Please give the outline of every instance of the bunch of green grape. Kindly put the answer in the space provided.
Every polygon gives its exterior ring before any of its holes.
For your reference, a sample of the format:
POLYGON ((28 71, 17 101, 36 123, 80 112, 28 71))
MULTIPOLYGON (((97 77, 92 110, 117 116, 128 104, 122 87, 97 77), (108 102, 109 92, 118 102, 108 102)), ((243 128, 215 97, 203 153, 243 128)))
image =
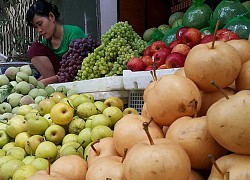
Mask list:
POLYGON ((106 33, 101 36, 101 45, 99 46, 83 60, 81 67, 76 76, 76 80, 84 80, 103 77, 122 75, 123 70, 127 69, 126 66, 129 60, 134 57, 138 57, 142 55, 146 47, 146 43, 133 29, 131 25, 129 25, 127 21, 123 22, 117 22, 116 24, 112 25, 110 29, 106 33))

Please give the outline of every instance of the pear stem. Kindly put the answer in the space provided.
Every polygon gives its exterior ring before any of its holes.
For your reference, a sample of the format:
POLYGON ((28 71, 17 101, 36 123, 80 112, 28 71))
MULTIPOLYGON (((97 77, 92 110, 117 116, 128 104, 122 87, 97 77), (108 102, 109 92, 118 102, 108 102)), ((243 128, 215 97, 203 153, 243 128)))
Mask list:
POLYGON ((215 161, 214 156, 211 154, 209 154, 208 157, 213 164, 216 169, 223 178, 224 176, 224 175, 222 171, 220 169, 215 161))
POLYGON ((220 21, 218 18, 218 21, 217 21, 214 33, 212 42, 212 46, 211 49, 214 49, 214 45, 216 40, 216 36, 218 28, 219 28, 220 21))
POLYGON ((50 175, 51 171, 51 160, 50 162, 51 158, 46 159, 48 160, 48 175, 50 175))
POLYGON ((85 142, 84 139, 83 142, 76 148, 76 152, 85 142))
POLYGON ((226 99, 229 99, 228 95, 223 91, 221 87, 219 87, 219 85, 214 81, 212 81, 211 84, 217 88, 224 96, 226 99))
POLYGON ((143 127, 144 131, 145 131, 150 143, 150 145, 154 145, 154 142, 149 132, 148 125, 149 127, 149 123, 147 122, 143 122, 143 127))
POLYGON ((92 149, 96 154, 98 157, 100 155, 100 151, 99 153, 94 146, 95 144, 100 142, 99 138, 98 140, 97 140, 91 144, 91 147, 92 149))
POLYGON ((229 172, 226 172, 224 178, 225 180, 229 180, 229 174, 230 176, 229 172))
POLYGON ((67 102, 71 108, 72 107, 75 111, 78 110, 74 107, 73 106, 69 101, 68 99, 67 102))
POLYGON ((198 117, 197 116, 197 111, 198 101, 194 99, 191 101, 191 102, 194 107, 195 113, 194 114, 194 118, 198 117))
POLYGON ((123 155, 121 163, 123 163, 126 157, 128 150, 128 148, 124 148, 124 155, 123 155))
POLYGON ((30 145, 30 141, 28 139, 27 142, 26 142, 30 150, 30 155, 33 156, 33 154, 32 149, 30 145))

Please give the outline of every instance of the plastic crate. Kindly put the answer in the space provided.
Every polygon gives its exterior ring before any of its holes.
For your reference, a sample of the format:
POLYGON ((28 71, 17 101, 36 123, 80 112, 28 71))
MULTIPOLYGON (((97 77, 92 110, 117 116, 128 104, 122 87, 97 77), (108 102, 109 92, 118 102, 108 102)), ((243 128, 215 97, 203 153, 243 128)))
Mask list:
POLYGON ((130 92, 129 90, 128 101, 128 107, 131 107, 135 109, 141 114, 144 102, 143 98, 144 90, 131 90, 130 92))

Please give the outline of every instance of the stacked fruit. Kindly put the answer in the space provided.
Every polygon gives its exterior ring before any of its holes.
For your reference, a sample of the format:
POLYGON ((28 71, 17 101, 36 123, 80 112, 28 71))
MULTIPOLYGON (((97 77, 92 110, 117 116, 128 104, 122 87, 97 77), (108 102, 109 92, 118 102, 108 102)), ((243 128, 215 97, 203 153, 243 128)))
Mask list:
MULTIPOLYGON (((125 108, 122 100, 117 97, 110 97, 102 101, 94 100, 94 96, 88 93, 82 94, 77 93, 72 89, 68 89, 64 86, 59 86, 55 89, 51 86, 37 89, 37 86, 30 85, 19 88, 18 82, 14 89, 4 89, 1 98, 6 97, 4 102, 1 105, 0 132, 0 179, 17 179, 21 177, 25 179, 29 176, 40 170, 46 170, 48 167, 48 160, 53 166, 52 170, 56 169, 56 164, 60 164, 59 161, 54 164, 55 160, 66 155, 77 155, 81 160, 74 158, 77 162, 75 169, 82 163, 86 162, 88 154, 92 141, 96 141, 105 137, 112 137, 114 125, 125 115, 131 113, 139 114, 134 108, 125 108), (28 100, 20 98, 24 96, 29 96, 28 100), (17 95, 19 91, 25 94, 17 95), (42 97, 40 91, 44 93, 42 97), (15 108, 11 109, 12 105, 15 108), (31 90, 28 89, 32 86, 31 90)), ((25 65, 18 69, 10 67, 6 71, 4 75, 0 75, 2 79, 1 83, 5 83, 1 88, 14 83, 8 81, 8 77, 19 80, 24 79, 25 75, 17 73, 27 71, 30 73, 30 67, 25 65)), ((34 78, 30 78, 30 83, 41 83, 34 78)))
POLYGON ((122 75, 123 71, 126 67, 128 60, 133 57, 140 56, 143 52, 146 46, 146 42, 139 36, 127 22, 118 22, 111 27, 101 38, 102 44, 94 50, 94 52, 89 54, 84 60, 81 68, 78 72, 76 79, 81 80, 97 78, 108 76, 118 75, 122 75))
POLYGON ((88 38, 77 39, 73 40, 71 44, 69 46, 69 50, 63 55, 62 60, 60 63, 61 66, 58 73, 57 73, 59 81, 60 82, 69 82, 74 81, 78 71, 79 70, 81 69, 81 65, 84 58, 88 56, 88 54, 93 52, 95 48, 99 46, 99 43, 90 36, 86 37, 88 38))

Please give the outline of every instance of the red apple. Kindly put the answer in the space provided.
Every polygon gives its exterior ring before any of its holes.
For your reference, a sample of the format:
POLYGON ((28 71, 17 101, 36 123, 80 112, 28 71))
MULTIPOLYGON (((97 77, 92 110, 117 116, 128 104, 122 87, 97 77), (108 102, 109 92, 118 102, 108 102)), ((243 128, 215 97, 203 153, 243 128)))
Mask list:
POLYGON ((181 39, 183 32, 185 32, 190 28, 188 27, 181 27, 176 33, 176 39, 179 41, 181 41, 181 39))
POLYGON ((182 54, 177 52, 172 52, 174 53, 170 53, 166 58, 166 59, 165 63, 167 68, 176 68, 183 67, 186 59, 186 56, 182 54))
POLYGON ((151 48, 152 46, 151 45, 147 47, 146 48, 144 51, 143 57, 144 56, 152 56, 154 54, 151 52, 151 48))
POLYGON ((155 65, 156 63, 156 68, 157 68, 163 64, 165 63, 166 57, 170 54, 171 50, 168 48, 163 48, 159 50, 153 54, 155 65))
POLYGON ((216 35, 217 39, 217 40, 226 42, 230 40, 236 39, 240 39, 237 33, 233 32, 229 31, 231 30, 225 29, 222 29, 218 30, 216 35))
POLYGON ((135 57, 133 58, 132 58, 128 61, 127 65, 127 69, 133 71, 133 72, 136 71, 140 71, 144 70, 146 66, 143 62, 141 58, 135 57))
POLYGON ((171 53, 176 52, 180 53, 184 55, 187 55, 189 53, 190 49, 190 47, 188 45, 184 44, 180 43, 182 44, 178 44, 172 49, 171 53))
POLYGON ((181 42, 188 45, 191 48, 196 45, 200 43, 201 37, 201 33, 198 29, 194 28, 188 28, 188 30, 184 31, 181 36, 181 42))
MULTIPOLYGON (((212 41, 213 39, 213 35, 209 34, 210 35, 204 35, 200 42, 200 44, 204 44, 212 41)), ((214 40, 217 40, 217 36, 216 39, 214 40)))
POLYGON ((142 58, 141 58, 145 65, 148 66, 153 64, 152 57, 148 55, 144 55, 146 56, 142 56, 142 58))
POLYGON ((181 43, 181 41, 177 40, 175 40, 171 42, 168 46, 168 47, 171 51, 176 45, 181 43))
POLYGON ((144 70, 144 71, 148 71, 153 70, 153 65, 151 65, 147 66, 144 70))
POLYGON ((161 49, 166 48, 167 48, 167 45, 162 41, 159 40, 154 42, 151 44, 151 51, 153 54, 161 49))

